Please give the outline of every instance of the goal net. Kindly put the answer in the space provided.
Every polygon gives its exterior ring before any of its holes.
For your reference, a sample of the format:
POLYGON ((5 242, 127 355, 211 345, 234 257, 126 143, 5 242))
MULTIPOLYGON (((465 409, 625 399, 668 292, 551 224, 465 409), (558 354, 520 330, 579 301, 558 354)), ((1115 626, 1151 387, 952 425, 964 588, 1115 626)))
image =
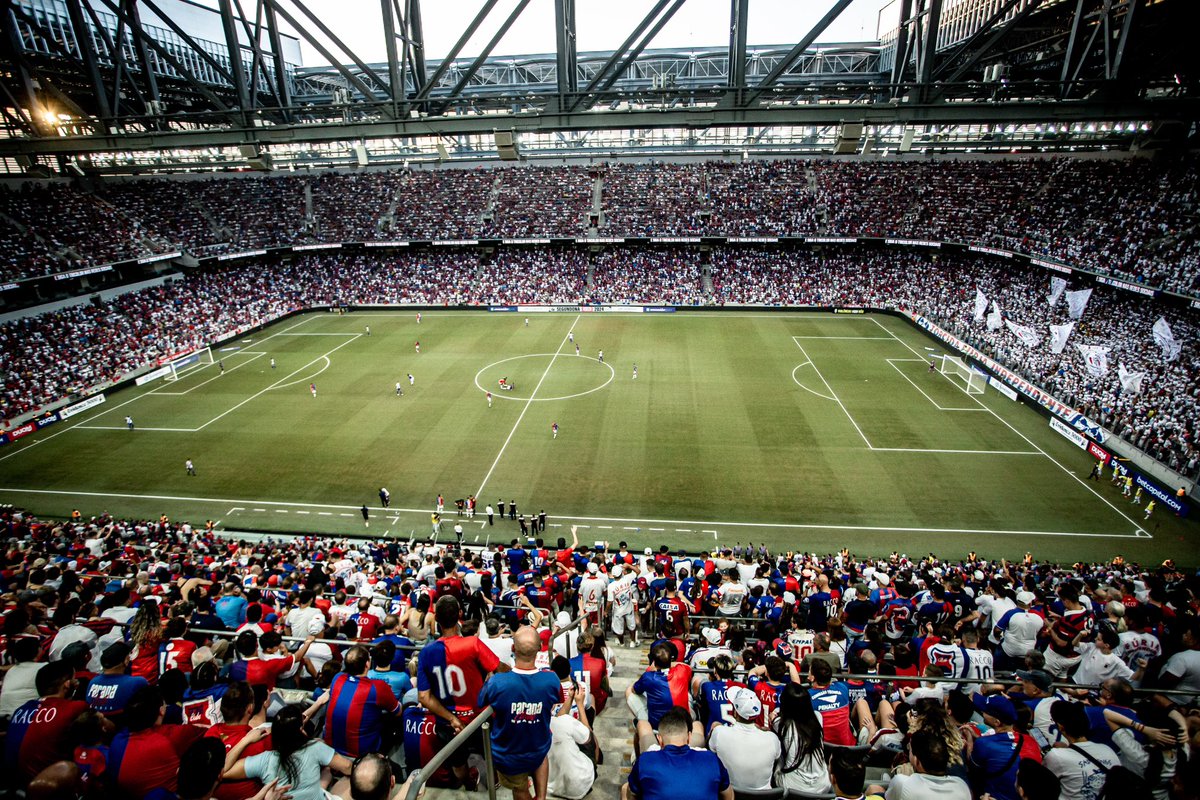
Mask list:
POLYGON ((967 366, 961 357, 953 356, 943 356, 940 372, 953 379, 961 380, 965 385, 966 394, 983 394, 987 383, 987 377, 983 374, 976 371, 967 366))
POLYGON ((210 347, 205 347, 173 361, 169 364, 170 373, 164 377, 164 381, 175 381, 192 368, 197 368, 214 363, 213 355, 210 347))

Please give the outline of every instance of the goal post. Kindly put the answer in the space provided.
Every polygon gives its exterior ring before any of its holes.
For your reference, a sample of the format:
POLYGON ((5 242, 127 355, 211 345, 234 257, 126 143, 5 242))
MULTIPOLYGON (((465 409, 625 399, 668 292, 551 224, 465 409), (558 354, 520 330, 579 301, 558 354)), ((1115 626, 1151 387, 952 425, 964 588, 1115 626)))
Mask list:
POLYGON ((210 347, 205 347, 196 350, 169 363, 170 373, 164 377, 164 381, 177 381, 183 373, 187 372, 189 368, 210 365, 214 363, 214 358, 210 347))
POLYGON ((965 363, 960 356, 943 356, 940 372, 948 377, 961 380, 965 385, 966 394, 983 394, 987 383, 987 376, 972 369, 965 363))

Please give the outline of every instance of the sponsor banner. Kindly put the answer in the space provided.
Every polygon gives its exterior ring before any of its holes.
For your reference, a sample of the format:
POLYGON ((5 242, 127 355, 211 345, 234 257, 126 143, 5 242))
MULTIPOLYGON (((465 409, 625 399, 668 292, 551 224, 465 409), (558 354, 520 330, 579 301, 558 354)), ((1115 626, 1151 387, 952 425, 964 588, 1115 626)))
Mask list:
POLYGON ((1030 257, 1030 263, 1034 265, 1038 266, 1065 274, 1072 274, 1072 269, 1060 263, 1044 259, 1030 257))
POLYGON ((39 430, 60 421, 60 416, 55 412, 50 412, 36 420, 36 425, 39 430))
POLYGON ((313 244, 293 246, 292 250, 295 252, 324 250, 335 250, 343 248, 341 243, 322 243, 320 244, 313 244))
POLYGON ((551 243, 550 238, 508 238, 500 240, 502 243, 508 245, 547 245, 551 243))
POLYGON ((435 246, 467 246, 478 245, 479 241, 478 239, 457 239, 455 240, 446 240, 432 241, 431 244, 435 246))
POLYGON ((411 243, 407 241, 373 241, 371 242, 364 242, 363 246, 370 248, 391 247, 407 247, 411 243))
POLYGON ((1067 439, 1082 449, 1087 449, 1088 440, 1080 433, 1056 417, 1052 417, 1049 423, 1050 427, 1067 439))
POLYGON ((917 246, 936 248, 940 248, 943 244, 937 241, 912 239, 892 238, 887 238, 884 243, 890 245, 917 246))
POLYGON ((778 237, 758 236, 747 236, 743 237, 728 237, 725 241, 732 243, 775 243, 779 241, 778 237))
POLYGON ((236 259, 266 255, 268 251, 264 248, 258 249, 224 254, 217 256, 218 261, 228 261, 236 259))
POLYGON ((16 441, 32 433, 37 430, 37 425, 32 421, 10 431, 6 434, 9 441, 16 441))
POLYGON ((697 237, 676 236, 674 237, 651 237, 649 241, 656 243, 701 243, 701 237, 697 237))
POLYGON ((106 399, 104 394, 97 394, 84 400, 59 410, 59 416, 64 420, 70 417, 83 412, 89 409, 104 403, 106 399))
POLYGON ((136 263, 140 265, 155 263, 179 257, 183 254, 179 251, 176 251, 168 253, 138 258, 136 263))
POLYGON ((92 267, 84 268, 56 274, 53 277, 55 281, 65 280, 105 272, 112 271, 113 267, 110 265, 101 265, 92 267))
POLYGON ((1154 297, 1156 294, 1156 290, 1140 285, 1102 276, 1096 276, 1097 282, 1149 297, 1154 297))
POLYGON ((855 244, 859 241, 857 237, 832 237, 810 236, 800 237, 805 243, 855 244))
POLYGON ((832 313, 839 314, 863 314, 865 313, 864 309, 858 308, 835 308, 832 313))
POLYGON ((1016 391, 1007 385, 1001 380, 994 376, 988 376, 988 384, 1005 396, 1014 401, 1018 400, 1018 395, 1016 391))
POLYGON ((620 237, 599 237, 595 238, 579 237, 574 240, 579 244, 609 244, 624 243, 626 238, 620 237))
POLYGON ((489 312, 516 312, 519 310, 517 306, 493 306, 488 307, 489 312))
POLYGON ((1140 473, 1134 472, 1134 481, 1137 486, 1141 487, 1153 496, 1161 503, 1182 516, 1187 516, 1189 507, 1175 496, 1173 492, 1166 490, 1140 473))
POLYGON ((1043 390, 1017 375, 985 354, 945 331, 925 317, 906 312, 901 312, 916 324, 953 348, 971 357, 980 363, 988 370, 1002 378, 1005 382, 1078 430, 1102 445, 1109 434, 1098 424, 1043 390))
POLYGON ((645 313, 674 313, 677 309, 673 306, 647 306, 643 309, 645 313))
POLYGON ((165 366, 136 378, 135 383, 136 386, 141 386, 170 374, 171 371, 169 366, 165 366))
POLYGON ((1103 464, 1107 464, 1111 458, 1110 454, 1102 448, 1097 445, 1093 442, 1089 441, 1087 444, 1087 448, 1088 452, 1099 460, 1103 464))
POLYGON ((20 284, 14 283, 5 283, 0 285, 0 291, 6 291, 18 288, 20 284))
POLYGON ((992 255, 1005 258, 1012 258, 1015 254, 1005 250, 983 246, 970 245, 968 247, 969 251, 974 252, 992 255))

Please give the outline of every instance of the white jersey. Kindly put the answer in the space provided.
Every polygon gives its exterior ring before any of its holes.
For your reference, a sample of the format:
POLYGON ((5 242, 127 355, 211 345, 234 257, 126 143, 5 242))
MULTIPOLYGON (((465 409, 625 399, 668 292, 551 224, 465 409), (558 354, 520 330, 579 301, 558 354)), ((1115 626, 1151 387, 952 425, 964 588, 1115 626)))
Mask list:
POLYGON ((1113 652, 1125 662, 1127 666, 1136 671, 1139 667, 1138 661, 1143 658, 1152 660, 1162 655, 1162 646, 1155 634, 1126 631, 1119 634, 1120 644, 1113 652))
POLYGON ((692 653, 688 659, 688 664, 694 671, 701 672, 709 669, 709 662, 718 655, 726 655, 737 661, 729 647, 705 647, 699 649, 692 653))
POLYGON ((742 604, 747 594, 745 586, 739 583, 724 583, 719 588, 717 593, 720 600, 719 613, 729 616, 735 616, 741 612, 742 604))
POLYGON ((943 641, 929 647, 927 651, 929 662, 943 667, 946 671, 946 677, 964 677, 967 669, 967 659, 965 648, 943 641))
POLYGON ((607 583, 603 578, 595 577, 587 577, 582 580, 579 590, 579 595, 584 611, 589 612, 598 611, 604 598, 607 583))
POLYGON ((621 616, 634 613, 636 594, 636 577, 632 574, 628 574, 609 584, 607 588, 608 601, 612 603, 614 616, 621 616))
MULTIPOLYGON (((963 677, 980 680, 991 680, 994 673, 994 664, 992 652, 986 650, 966 648, 964 651, 967 657, 967 672, 963 677)), ((961 690, 969 694, 980 691, 980 684, 960 684, 961 690)))

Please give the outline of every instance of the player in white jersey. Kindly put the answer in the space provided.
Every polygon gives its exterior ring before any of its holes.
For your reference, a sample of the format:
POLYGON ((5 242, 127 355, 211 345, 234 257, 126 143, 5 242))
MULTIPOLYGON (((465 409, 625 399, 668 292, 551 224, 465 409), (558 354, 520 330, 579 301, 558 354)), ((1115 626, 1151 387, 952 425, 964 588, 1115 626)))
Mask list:
POLYGON ((621 644, 625 644, 625 634, 629 635, 629 646, 636 646, 638 627, 636 609, 637 577, 636 568, 631 566, 626 568, 616 564, 612 571, 613 581, 607 586, 607 595, 612 611, 612 629, 621 644))
POLYGON ((579 597, 583 612, 588 614, 589 624, 598 624, 603 617, 605 592, 607 585, 607 581, 604 577, 599 575, 598 565, 594 562, 587 564, 587 577, 582 579, 579 589, 579 597))

